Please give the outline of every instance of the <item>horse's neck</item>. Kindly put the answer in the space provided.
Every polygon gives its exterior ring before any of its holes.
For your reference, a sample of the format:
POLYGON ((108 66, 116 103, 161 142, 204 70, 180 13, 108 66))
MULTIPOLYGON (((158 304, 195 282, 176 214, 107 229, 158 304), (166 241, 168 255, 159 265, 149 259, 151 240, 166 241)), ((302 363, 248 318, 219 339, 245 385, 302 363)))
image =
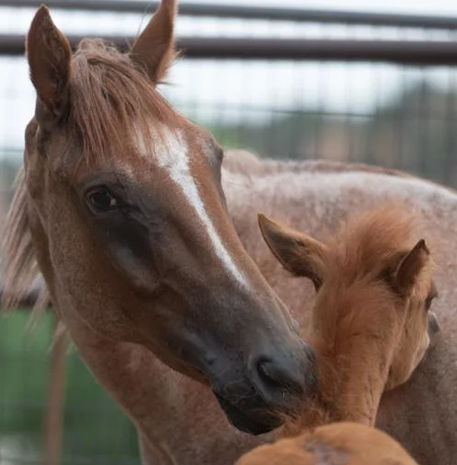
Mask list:
POLYGON ((156 365, 158 361, 148 350, 135 344, 118 342, 107 339, 94 332, 82 323, 73 321, 69 329, 70 335, 76 346, 81 357, 97 379, 120 405, 129 416, 144 429, 150 429, 151 425, 145 424, 152 420, 148 414, 147 407, 150 402, 152 380, 151 377, 157 376, 156 365))

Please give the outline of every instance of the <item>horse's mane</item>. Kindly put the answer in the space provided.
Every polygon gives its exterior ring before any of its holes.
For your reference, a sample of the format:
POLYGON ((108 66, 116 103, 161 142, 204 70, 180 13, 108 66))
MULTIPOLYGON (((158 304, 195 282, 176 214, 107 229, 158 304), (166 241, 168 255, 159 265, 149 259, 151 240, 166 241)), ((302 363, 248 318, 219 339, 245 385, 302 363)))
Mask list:
MULTIPOLYGON (((25 299, 29 297, 35 283, 40 278, 40 273, 36 259, 36 254, 30 230, 27 202, 27 193, 24 170, 20 169, 16 181, 16 191, 8 214, 2 243, 3 257, 3 291, 1 297, 1 306, 5 308, 14 309, 25 299)), ((34 304, 34 313, 43 311, 49 305, 49 295, 45 285, 38 285, 38 296, 34 304)))
MULTIPOLYGON (((160 134, 161 123, 169 127, 177 115, 151 83, 145 72, 126 55, 121 53, 108 43, 98 39, 84 39, 72 59, 70 90, 70 102, 66 125, 66 129, 69 133, 66 156, 75 156, 77 146, 78 159, 70 161, 76 165, 81 162, 89 163, 98 157, 121 153, 126 156, 132 151, 127 150, 126 144, 132 143, 126 140, 126 135, 137 134, 139 130, 146 141, 152 136, 149 124, 152 115, 157 123, 157 130, 153 135, 160 134)), ((36 260, 35 249, 30 231, 25 176, 22 168, 17 179, 15 195, 7 217, 2 245, 3 255, 3 282, 2 305, 6 308, 15 308, 28 296, 34 284, 41 276, 36 260)), ((39 296, 35 305, 35 310, 44 310, 49 303, 49 294, 42 283, 39 287, 39 296)), ((154 144, 149 144, 150 150, 154 144)))
MULTIPOLYGON (((120 153, 128 155, 127 145, 132 141, 127 136, 141 132, 144 141, 151 137, 151 117, 154 117, 158 131, 162 125, 170 127, 178 115, 155 88, 142 68, 127 55, 119 52, 115 47, 100 39, 83 39, 72 59, 70 97, 70 110, 68 120, 68 126, 73 132, 74 137, 69 137, 70 143, 80 142, 83 159, 90 160, 94 157, 107 156, 120 153)), ((152 149, 153 144, 148 144, 152 149)))

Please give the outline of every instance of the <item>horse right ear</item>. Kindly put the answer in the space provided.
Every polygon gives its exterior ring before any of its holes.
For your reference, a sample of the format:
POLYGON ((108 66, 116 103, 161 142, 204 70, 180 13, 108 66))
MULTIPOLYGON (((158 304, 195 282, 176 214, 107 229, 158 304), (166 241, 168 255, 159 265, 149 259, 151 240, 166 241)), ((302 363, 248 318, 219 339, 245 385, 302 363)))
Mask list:
POLYGON ((284 268, 294 276, 309 278, 313 283, 317 291, 322 284, 323 280, 324 261, 327 251, 325 245, 320 242, 285 225, 268 218, 264 214, 259 214, 258 217, 259 226, 263 237, 269 248, 284 268))
POLYGON ((168 68, 175 56, 174 31, 174 23, 177 9, 176 0, 161 0, 160 5, 145 29, 136 40, 133 45, 130 53, 132 60, 143 66, 152 82, 158 84, 164 77, 168 68))
POLYGON ((397 268, 395 274, 395 283, 397 288, 402 295, 409 295, 421 274, 424 268, 430 259, 430 253, 425 242, 422 238, 416 244, 402 259, 397 268))
POLYGON ((38 9, 33 20, 27 36, 26 48, 31 80, 37 92, 37 99, 36 116, 40 124, 59 120, 65 112, 68 104, 71 55, 71 48, 69 42, 53 23, 48 8, 43 5, 38 9))

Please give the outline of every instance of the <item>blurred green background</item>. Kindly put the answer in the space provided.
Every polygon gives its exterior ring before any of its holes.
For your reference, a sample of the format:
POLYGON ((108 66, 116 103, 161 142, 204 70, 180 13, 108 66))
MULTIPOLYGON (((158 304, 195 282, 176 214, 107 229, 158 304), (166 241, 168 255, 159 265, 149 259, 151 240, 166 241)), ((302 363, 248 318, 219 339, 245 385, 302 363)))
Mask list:
MULTIPOLYGON (((40 432, 42 428, 48 378, 48 354, 53 331, 53 316, 49 313, 41 317, 36 330, 27 332, 27 323, 31 311, 20 310, 0 317, 0 465, 29 465, 41 463, 42 439, 40 432)), ((62 461, 62 464, 75 465, 120 465, 139 464, 136 433, 130 421, 124 415, 119 408, 96 382, 91 374, 80 360, 74 348, 70 346, 67 358, 66 371, 63 455, 72 459, 62 461)))

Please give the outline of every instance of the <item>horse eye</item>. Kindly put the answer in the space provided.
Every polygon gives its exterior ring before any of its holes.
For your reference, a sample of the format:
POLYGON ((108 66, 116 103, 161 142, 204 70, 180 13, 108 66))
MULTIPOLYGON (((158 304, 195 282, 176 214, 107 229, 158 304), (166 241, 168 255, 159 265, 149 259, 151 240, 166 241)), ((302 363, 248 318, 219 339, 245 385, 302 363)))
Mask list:
POLYGON ((437 294, 436 294, 429 296, 425 301, 425 307, 427 311, 429 310, 433 301, 437 296, 437 294))
POLYGON ((118 200, 107 190, 102 188, 90 192, 87 197, 89 201, 91 208, 97 212, 104 212, 116 209, 119 205, 118 200))

